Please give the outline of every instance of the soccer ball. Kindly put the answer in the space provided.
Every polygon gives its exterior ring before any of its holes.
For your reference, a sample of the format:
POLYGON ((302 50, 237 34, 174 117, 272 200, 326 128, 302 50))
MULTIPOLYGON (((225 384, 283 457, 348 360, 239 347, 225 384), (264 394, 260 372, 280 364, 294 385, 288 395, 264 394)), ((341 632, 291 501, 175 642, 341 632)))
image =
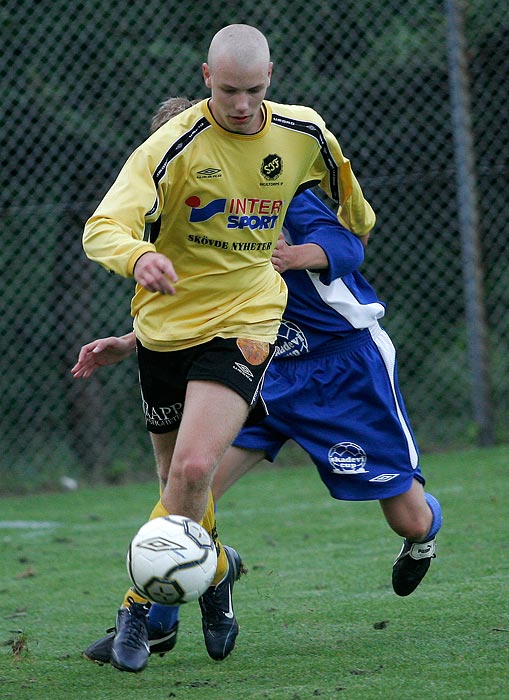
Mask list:
POLYGON ((209 587, 215 574, 217 563, 217 556, 215 546, 209 534, 201 525, 189 518, 177 515, 171 515, 153 519, 143 525, 131 541, 126 560, 128 572, 134 587, 138 593, 153 602, 168 605, 182 604, 198 599, 209 587))

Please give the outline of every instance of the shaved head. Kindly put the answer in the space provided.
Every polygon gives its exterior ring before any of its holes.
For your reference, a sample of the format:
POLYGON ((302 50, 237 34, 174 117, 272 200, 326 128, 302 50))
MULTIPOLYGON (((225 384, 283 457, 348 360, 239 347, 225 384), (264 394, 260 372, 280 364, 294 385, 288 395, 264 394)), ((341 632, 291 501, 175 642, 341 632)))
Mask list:
POLYGON ((262 63, 268 66, 270 62, 270 53, 268 43, 264 35, 257 28, 244 24, 233 24, 225 27, 216 33, 210 44, 207 62, 212 71, 224 61, 233 62, 237 64, 239 68, 243 68, 262 63))
POLYGON ((205 84, 212 91, 208 105, 215 119, 223 127, 233 132, 252 134, 261 128, 264 122, 264 112, 261 106, 271 79, 272 68, 268 43, 264 35, 254 27, 243 24, 232 24, 220 30, 213 38, 210 45, 207 63, 201 65, 205 84))

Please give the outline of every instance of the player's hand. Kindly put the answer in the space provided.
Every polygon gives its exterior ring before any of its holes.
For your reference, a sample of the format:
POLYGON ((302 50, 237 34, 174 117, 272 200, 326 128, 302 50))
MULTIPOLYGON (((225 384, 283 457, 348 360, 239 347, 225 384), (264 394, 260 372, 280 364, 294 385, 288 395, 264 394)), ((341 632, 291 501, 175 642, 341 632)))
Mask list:
POLYGON ((178 277, 170 260, 164 254, 152 252, 147 252, 140 257, 135 264, 134 269, 134 277, 137 283, 149 291, 164 294, 175 294, 176 290, 173 285, 178 281, 178 277))
POLYGON ((281 233, 272 254, 271 261, 275 270, 281 274, 291 268, 293 260, 292 251, 292 247, 287 244, 282 233, 281 233))
POLYGON ((282 274, 288 270, 307 270, 315 272, 320 272, 328 268, 329 262, 326 254, 324 250, 320 245, 313 243, 308 243, 292 245, 287 244, 282 233, 279 238, 273 252, 271 260, 275 270, 282 274))
POLYGON ((123 360, 135 352, 135 341, 134 332, 125 336, 119 337, 110 337, 97 339, 83 346, 79 353, 77 362, 70 371, 74 378, 89 378, 98 367, 115 364, 123 360))

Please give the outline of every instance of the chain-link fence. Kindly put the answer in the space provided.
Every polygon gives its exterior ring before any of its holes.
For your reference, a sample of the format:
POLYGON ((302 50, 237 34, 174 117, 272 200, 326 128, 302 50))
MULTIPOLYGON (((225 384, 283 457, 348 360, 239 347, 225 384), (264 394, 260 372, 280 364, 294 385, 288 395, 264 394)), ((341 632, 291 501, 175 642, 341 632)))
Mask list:
POLYGON ((226 23, 247 22, 260 28, 269 38, 275 67, 269 99, 315 106, 338 138, 379 218, 362 271, 389 306, 384 324, 398 346, 401 384, 414 429, 423 450, 509 440, 509 252, 508 141, 509 12, 507 0, 446 1, 344 0, 340 3, 273 0, 201 3, 178 0, 42 1, 4 0, 1 9, 1 100, 2 186, 0 198, 2 285, 2 488, 28 487, 50 481, 62 473, 112 479, 134 470, 151 471, 153 462, 140 408, 135 359, 102 371, 89 380, 73 381, 69 372, 81 345, 97 336, 128 332, 132 281, 113 277, 85 258, 81 248, 82 226, 130 153, 147 135, 151 116, 162 99, 172 95, 206 97, 200 71, 211 36, 226 23))

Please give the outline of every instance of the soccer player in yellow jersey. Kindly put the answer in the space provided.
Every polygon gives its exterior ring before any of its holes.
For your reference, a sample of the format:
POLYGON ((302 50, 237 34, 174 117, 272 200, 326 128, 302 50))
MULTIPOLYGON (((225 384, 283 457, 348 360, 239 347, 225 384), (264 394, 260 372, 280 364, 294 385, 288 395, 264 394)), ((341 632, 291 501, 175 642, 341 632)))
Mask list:
MULTIPOLYGON (((367 236, 376 219, 337 141, 314 110, 301 106, 280 105, 264 99, 273 71, 266 37, 249 25, 229 25, 218 32, 211 41, 207 62, 202 66, 204 82, 212 94, 160 128, 132 153, 116 180, 85 227, 83 242, 87 256, 117 274, 134 277, 137 284, 132 302, 143 409, 151 437, 161 483, 161 501, 153 514, 177 513, 200 521, 214 534, 215 524, 210 486, 215 468, 246 420, 264 412, 260 390, 286 302, 286 286, 270 262, 290 201, 296 193, 318 183, 338 204, 338 219, 359 237, 367 236)), ((224 659, 233 649, 238 628, 231 604, 231 591, 242 565, 237 551, 222 546, 217 539, 218 567, 212 587, 201 599, 204 638, 211 658, 224 659)), ((134 598, 119 611, 110 660, 119 670, 140 671, 145 667, 149 654, 142 605, 134 598)))

